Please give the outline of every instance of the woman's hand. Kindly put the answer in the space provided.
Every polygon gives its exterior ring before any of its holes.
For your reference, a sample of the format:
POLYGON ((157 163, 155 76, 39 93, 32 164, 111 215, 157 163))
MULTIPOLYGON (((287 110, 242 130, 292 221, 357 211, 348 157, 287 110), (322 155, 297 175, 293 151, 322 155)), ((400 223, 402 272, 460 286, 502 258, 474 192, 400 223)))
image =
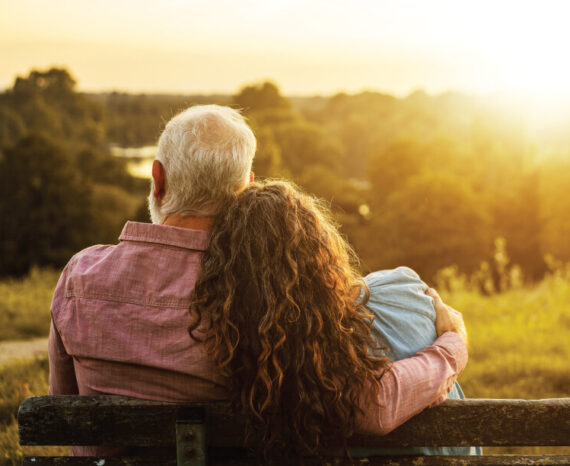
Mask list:
POLYGON ((436 330, 438 337, 444 333, 449 331, 458 333, 467 346, 468 339, 466 330, 462 315, 460 312, 445 304, 435 289, 432 288, 428 288, 425 293, 434 300, 434 306, 436 314, 436 330))

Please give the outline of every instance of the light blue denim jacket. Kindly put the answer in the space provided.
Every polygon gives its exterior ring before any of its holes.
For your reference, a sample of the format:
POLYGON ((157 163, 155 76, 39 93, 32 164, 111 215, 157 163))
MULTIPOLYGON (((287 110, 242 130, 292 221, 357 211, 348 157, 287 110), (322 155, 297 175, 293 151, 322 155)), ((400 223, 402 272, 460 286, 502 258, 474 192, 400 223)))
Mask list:
MULTIPOLYGON (((425 291, 428 287, 412 269, 405 267, 399 267, 395 269, 378 271, 367 275, 364 279, 370 291, 370 295, 366 307, 374 316, 372 332, 384 345, 390 348, 389 356, 395 361, 411 357, 427 346, 433 344, 437 337, 435 323, 436 316, 432 298, 426 295, 425 291)), ((370 450, 350 449, 354 456, 407 454, 438 455, 460 455, 481 454, 480 447, 415 447, 406 449, 380 449, 370 450)), ((447 398, 463 399, 464 395, 457 381, 447 398)), ((364 291, 358 299, 363 300, 364 291)))

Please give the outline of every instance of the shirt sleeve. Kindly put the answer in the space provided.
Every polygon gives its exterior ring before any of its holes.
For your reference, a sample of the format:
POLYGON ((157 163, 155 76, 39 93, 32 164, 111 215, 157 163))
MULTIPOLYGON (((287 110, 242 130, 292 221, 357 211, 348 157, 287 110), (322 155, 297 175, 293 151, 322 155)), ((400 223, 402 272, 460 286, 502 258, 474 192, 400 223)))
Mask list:
POLYGON ((54 322, 54 315, 63 310, 65 299, 65 287, 66 279, 69 268, 69 263, 62 273, 54 293, 51 310, 52 318, 48 343, 49 367, 49 395, 78 394, 78 389, 72 357, 67 353, 61 337, 54 322))
POLYGON ((364 413, 357 420, 358 431, 367 434, 385 435, 427 407, 441 404, 446 398, 446 394, 451 390, 458 375, 466 365, 468 357, 465 344, 459 335, 453 332, 446 332, 437 339, 433 345, 427 347, 410 358, 401 360, 392 364, 379 381, 380 386, 378 392, 371 391, 363 395, 361 399, 361 407, 364 413))
POLYGON ((374 317, 371 332, 375 337, 390 349, 388 356, 395 361, 411 357, 426 347, 433 344, 437 337, 435 322, 436 314, 432 298, 425 294, 428 287, 420 278, 418 274, 408 267, 399 267, 395 269, 376 271, 366 276, 364 280, 369 289, 369 298, 365 305, 367 309, 374 317))

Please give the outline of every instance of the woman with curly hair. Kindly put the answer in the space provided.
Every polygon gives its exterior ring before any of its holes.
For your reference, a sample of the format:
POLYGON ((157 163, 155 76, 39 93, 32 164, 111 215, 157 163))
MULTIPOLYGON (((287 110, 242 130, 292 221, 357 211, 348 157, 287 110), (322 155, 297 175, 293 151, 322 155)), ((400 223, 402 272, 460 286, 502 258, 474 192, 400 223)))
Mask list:
POLYGON ((191 311, 195 320, 189 330, 194 339, 205 339, 206 349, 228 381, 233 404, 243 414, 249 435, 261 442, 266 457, 290 451, 294 454, 331 452, 330 447, 339 448, 355 432, 385 434, 428 406, 442 402, 466 362, 465 338, 452 331, 465 331, 448 307, 438 315, 438 340, 412 358, 391 363, 387 350, 371 332, 373 316, 357 297, 365 285, 356 268, 356 257, 333 223, 327 210, 315 199, 282 182, 252 183, 219 213, 214 223, 209 246, 202 259, 201 273, 195 286, 191 311))

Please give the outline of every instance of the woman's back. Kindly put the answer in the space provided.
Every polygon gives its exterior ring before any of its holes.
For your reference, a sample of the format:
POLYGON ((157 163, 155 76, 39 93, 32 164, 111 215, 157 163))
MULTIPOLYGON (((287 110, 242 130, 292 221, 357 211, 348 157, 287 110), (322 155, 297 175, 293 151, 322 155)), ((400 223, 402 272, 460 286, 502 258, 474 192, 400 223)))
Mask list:
POLYGON ((359 397, 364 390, 373 390, 387 359, 372 352, 374 341, 370 334, 365 308, 354 301, 354 292, 360 280, 352 264, 352 252, 323 210, 313 198, 299 193, 286 183, 271 183, 264 185, 254 185, 243 191, 216 221, 209 246, 202 263, 202 274, 196 285, 193 310, 211 319, 212 333, 208 346, 215 359, 231 380, 235 403, 242 411, 252 434, 261 433, 266 450, 287 444, 311 451, 348 437, 354 430, 359 397))
POLYGON ((371 333, 371 316, 368 310, 356 300, 362 282, 355 268, 355 256, 331 220, 327 211, 315 199, 300 192, 287 183, 271 182, 249 186, 216 218, 208 250, 203 257, 201 274, 196 284, 192 311, 196 317, 190 333, 205 319, 211 328, 205 346, 220 369, 230 380, 234 406, 242 413, 249 432, 268 454, 315 452, 328 453, 331 447, 339 448, 357 427, 373 433, 386 433, 430 404, 440 402, 466 361, 465 343, 457 334, 447 333, 415 358, 393 364, 385 376, 388 360, 378 342, 371 333))

